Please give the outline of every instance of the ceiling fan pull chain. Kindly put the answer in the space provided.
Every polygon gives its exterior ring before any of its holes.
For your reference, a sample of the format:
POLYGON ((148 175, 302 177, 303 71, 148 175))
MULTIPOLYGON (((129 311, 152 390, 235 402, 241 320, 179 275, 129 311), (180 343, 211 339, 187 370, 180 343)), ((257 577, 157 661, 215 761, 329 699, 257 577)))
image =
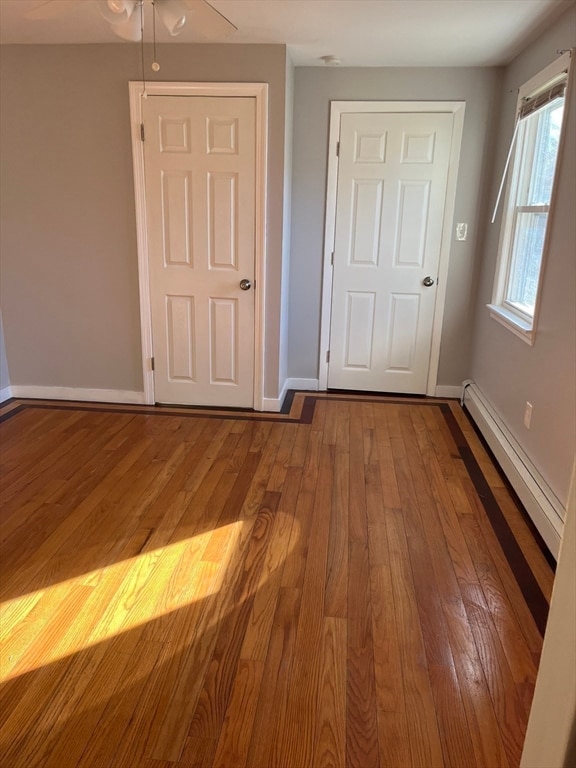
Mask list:
POLYGON ((140 0, 139 4, 140 12, 140 23, 141 33, 140 37, 141 53, 141 66, 142 74, 143 94, 143 98, 146 99, 147 97, 146 87, 145 64, 144 34, 144 17, 143 0, 140 0))
POLYGON ((154 72, 158 72, 160 69, 160 65, 157 60, 156 45, 156 0, 152 0, 153 22, 153 62, 151 67, 154 72))

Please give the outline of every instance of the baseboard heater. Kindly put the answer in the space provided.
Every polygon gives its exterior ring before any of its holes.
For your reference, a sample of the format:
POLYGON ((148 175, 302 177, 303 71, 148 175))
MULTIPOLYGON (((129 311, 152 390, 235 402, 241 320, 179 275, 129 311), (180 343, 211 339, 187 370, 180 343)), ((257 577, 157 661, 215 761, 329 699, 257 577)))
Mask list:
POLYGON ((495 456, 502 469, 553 556, 557 558, 564 525, 565 509, 552 490, 473 381, 468 380, 464 382, 462 402, 495 456))

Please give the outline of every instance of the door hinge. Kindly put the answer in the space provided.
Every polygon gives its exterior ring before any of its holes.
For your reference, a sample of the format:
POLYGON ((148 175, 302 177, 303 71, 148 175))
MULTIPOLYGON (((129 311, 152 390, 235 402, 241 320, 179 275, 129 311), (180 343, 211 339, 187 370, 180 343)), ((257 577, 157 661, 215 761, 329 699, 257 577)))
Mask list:
POLYGON ((331 265, 334 265, 334 251, 332 251, 331 256, 331 265))
POLYGON ((339 158, 340 148, 340 141, 338 141, 336 145, 336 154, 339 158))
POLYGON ((154 357, 151 357, 151 370, 154 371, 155 369, 155 361, 154 357))
POLYGON ((140 125, 140 131, 141 141, 144 142, 145 140, 145 132, 144 125, 142 122, 140 125))
POLYGON ((326 363, 329 363, 330 361, 330 351, 329 349, 326 353, 326 363))

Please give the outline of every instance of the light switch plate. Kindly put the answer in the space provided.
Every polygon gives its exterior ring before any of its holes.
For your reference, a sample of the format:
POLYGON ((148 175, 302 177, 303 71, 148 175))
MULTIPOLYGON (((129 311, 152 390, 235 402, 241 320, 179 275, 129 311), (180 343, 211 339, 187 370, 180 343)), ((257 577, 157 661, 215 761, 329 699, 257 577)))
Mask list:
POLYGON ((457 223, 456 228, 456 240, 461 241, 465 241, 467 238, 467 223, 457 223))
POLYGON ((526 403, 524 417, 524 424, 526 429, 530 429, 532 414, 533 410, 533 406, 528 400, 526 403))

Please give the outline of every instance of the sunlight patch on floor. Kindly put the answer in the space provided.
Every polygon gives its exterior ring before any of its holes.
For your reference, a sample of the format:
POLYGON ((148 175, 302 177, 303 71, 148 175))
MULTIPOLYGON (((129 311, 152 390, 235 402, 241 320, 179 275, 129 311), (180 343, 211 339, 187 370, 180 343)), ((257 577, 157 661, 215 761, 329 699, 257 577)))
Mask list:
POLYGON ((59 660, 186 607, 207 600, 219 592, 232 551, 240 538, 244 522, 236 521, 225 526, 149 551, 7 601, 0 605, 0 683, 59 660), (214 536, 218 543, 218 557, 214 557, 214 536), (202 559, 208 548, 211 556, 208 560, 202 559))

